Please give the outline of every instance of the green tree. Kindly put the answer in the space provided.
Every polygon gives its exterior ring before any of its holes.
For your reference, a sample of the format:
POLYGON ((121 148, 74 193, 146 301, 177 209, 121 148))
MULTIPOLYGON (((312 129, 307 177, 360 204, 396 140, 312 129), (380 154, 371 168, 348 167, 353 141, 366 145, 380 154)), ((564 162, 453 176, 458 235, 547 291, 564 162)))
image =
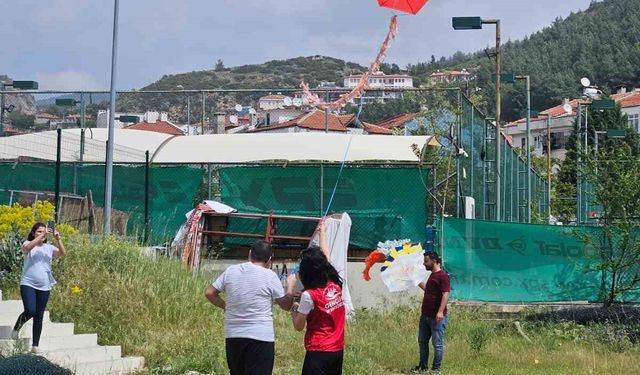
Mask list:
POLYGON ((223 59, 218 59, 215 65, 215 71, 223 71, 225 68, 224 64, 222 60, 223 59))
POLYGON ((640 190, 637 183, 640 172, 640 161, 634 147, 623 140, 610 140, 597 154, 594 150, 582 154, 584 161, 583 175, 593 185, 593 199, 602 207, 599 222, 602 231, 577 231, 578 235, 587 246, 597 249, 600 256, 600 262, 594 264, 592 268, 602 273, 602 292, 601 301, 608 307, 626 293, 640 292, 640 190))
POLYGON ((22 113, 22 112, 15 111, 10 113, 7 117, 8 119, 15 128, 24 129, 33 129, 35 126, 35 116, 22 113))

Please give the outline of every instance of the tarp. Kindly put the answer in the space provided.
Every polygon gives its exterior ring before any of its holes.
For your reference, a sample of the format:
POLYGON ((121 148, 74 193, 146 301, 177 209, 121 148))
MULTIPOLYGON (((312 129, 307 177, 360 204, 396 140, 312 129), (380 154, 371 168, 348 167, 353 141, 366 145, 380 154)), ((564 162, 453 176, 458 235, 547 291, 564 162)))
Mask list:
MULTIPOLYGON (((371 167, 348 166, 343 169, 330 212, 349 212, 353 224, 350 239, 351 245, 366 249, 375 249, 379 238, 409 238, 419 240, 423 238, 427 209, 425 187, 422 182, 428 179, 427 171, 415 166, 371 167)), ((219 169, 222 202, 236 208, 239 212, 262 213, 273 210, 273 214, 321 217, 326 209, 338 176, 340 166, 326 166, 321 170, 319 166, 290 166, 285 168, 270 166, 227 167, 219 169), (324 181, 324 190, 321 190, 321 174, 324 181)), ((238 232, 261 233, 264 229, 265 223, 258 220, 245 220, 236 218, 229 223, 229 231, 238 232)), ((293 235, 313 232, 315 223, 281 222, 278 227, 278 234, 293 235)), ((227 239, 228 242, 247 243, 242 239, 227 239)))
MULTIPOLYGON (((173 136, 156 132, 126 129, 114 129, 114 163, 143 163, 145 159, 145 151, 149 151, 153 163, 193 164, 198 163, 225 164, 273 161, 309 161, 339 163, 344 159, 349 162, 360 161, 419 162, 419 158, 413 149, 422 150, 426 145, 439 146, 437 139, 432 136, 410 136, 412 137, 321 133, 223 134, 219 135, 173 136)), ((0 160, 26 157, 56 161, 56 131, 41 132, 0 138, 0 160)), ((87 162, 104 162, 106 153, 107 129, 94 129, 85 130, 85 148, 83 160, 87 162)), ((80 129, 71 129, 62 131, 62 162, 76 162, 80 160, 80 129)))
POLYGON ((349 162, 358 161, 375 161, 418 162, 419 158, 413 150, 416 146, 419 151, 426 145, 440 146, 435 137, 429 136, 413 136, 409 137, 395 136, 360 135, 311 132, 305 133, 236 134, 212 135, 173 138, 162 147, 153 158, 153 163, 243 163, 265 161, 322 161, 340 163, 344 159, 349 162))

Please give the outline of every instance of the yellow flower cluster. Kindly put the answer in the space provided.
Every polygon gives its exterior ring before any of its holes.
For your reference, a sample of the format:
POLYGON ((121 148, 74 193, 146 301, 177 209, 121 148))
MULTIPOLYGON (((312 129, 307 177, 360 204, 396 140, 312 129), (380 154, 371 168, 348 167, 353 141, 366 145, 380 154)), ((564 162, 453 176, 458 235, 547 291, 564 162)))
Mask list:
MULTIPOLYGON (((34 205, 30 206, 24 207, 16 203, 11 206, 5 205, 0 205, 0 240, 4 237, 7 232, 14 232, 26 237, 35 222, 41 222, 45 223, 50 220, 53 220, 55 209, 52 203, 45 201, 36 201, 34 205)), ((61 224, 57 226, 58 230, 65 234, 77 232, 74 228, 68 225, 61 224)))

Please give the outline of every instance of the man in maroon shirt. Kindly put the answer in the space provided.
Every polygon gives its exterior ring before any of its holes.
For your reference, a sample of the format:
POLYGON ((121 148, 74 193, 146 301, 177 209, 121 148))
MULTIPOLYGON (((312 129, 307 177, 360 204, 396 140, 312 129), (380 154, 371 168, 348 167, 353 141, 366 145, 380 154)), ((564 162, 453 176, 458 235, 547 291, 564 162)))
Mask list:
POLYGON ((412 372, 421 372, 428 370, 429 342, 430 338, 435 351, 432 368, 433 372, 439 372, 444 352, 444 332, 447 325, 447 305, 450 289, 450 282, 448 274, 441 269, 441 261, 438 255, 432 251, 424 252, 424 266, 431 273, 426 283, 420 283, 419 287, 424 290, 424 295, 422 305, 422 312, 419 324, 419 332, 418 337, 420 353, 420 361, 418 366, 412 372))

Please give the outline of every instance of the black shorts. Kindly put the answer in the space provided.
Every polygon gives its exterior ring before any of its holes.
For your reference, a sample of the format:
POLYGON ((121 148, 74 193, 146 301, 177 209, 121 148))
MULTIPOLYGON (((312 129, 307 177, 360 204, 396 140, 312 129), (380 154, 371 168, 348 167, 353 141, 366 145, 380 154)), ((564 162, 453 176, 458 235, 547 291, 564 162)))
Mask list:
POLYGON ((274 361, 275 347, 274 342, 268 342, 245 338, 227 338, 225 341, 227 362, 231 375, 271 375, 274 367, 274 361))
POLYGON ((335 352, 321 352, 307 351, 305 357, 302 371, 302 375, 338 375, 342 374, 343 355, 343 351, 335 352))

